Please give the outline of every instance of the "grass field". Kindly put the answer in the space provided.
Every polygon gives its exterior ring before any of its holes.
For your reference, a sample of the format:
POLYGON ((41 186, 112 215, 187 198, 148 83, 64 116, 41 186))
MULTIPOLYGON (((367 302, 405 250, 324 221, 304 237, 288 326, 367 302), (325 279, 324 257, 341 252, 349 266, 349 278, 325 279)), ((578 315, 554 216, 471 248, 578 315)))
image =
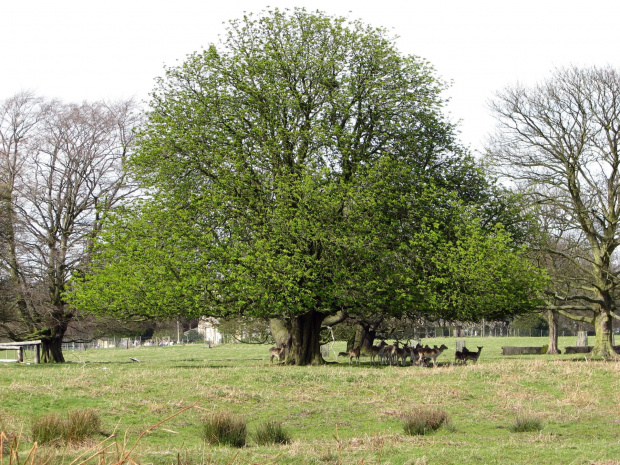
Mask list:
MULTIPOLYGON (((547 338, 467 338, 467 347, 484 346, 478 365, 453 366, 455 339, 424 339, 429 345, 445 343, 450 349, 438 358, 439 368, 372 366, 364 356, 359 366, 349 366, 347 358, 341 356, 339 363, 318 367, 293 367, 269 365, 268 346, 228 345, 210 348, 200 345, 64 352, 68 363, 61 365, 0 364, 0 429, 5 433, 19 436, 20 462, 10 462, 5 449, 0 464, 113 464, 138 441, 130 457, 139 464, 535 464, 620 464, 620 363, 586 359, 583 355, 535 356, 501 356, 502 345, 541 346, 547 338), (31 429, 32 420, 50 412, 66 416, 68 410, 94 408, 102 422, 100 435, 84 443, 59 446, 38 446, 35 461, 26 462, 27 452, 32 450, 31 429), (246 419, 250 437, 244 448, 207 445, 201 437, 201 426, 208 415, 225 412, 246 419), (432 407, 448 413, 450 426, 420 437, 404 434, 403 415, 420 407, 432 407), (264 421, 279 421, 293 439, 288 445, 258 446, 251 433, 264 421), (512 432, 518 416, 538 419, 542 429, 532 432, 512 432), (142 435, 145 430, 177 412, 178 414, 142 435), (91 461, 85 462, 89 454, 99 452, 91 461)), ((574 338, 560 338, 560 348, 574 344, 574 338)), ((344 343, 336 346, 336 352, 344 349, 344 343)))

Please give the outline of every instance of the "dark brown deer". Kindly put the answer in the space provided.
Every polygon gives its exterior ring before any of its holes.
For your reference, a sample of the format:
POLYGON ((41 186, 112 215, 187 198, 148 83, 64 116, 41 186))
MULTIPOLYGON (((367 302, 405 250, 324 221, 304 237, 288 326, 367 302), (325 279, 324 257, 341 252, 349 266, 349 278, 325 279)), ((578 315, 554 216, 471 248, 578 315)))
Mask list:
POLYGON ((464 346, 463 351, 458 351, 458 349, 455 353, 455 364, 457 364, 457 362, 461 364, 464 364, 466 359, 465 360, 464 352, 466 349, 464 346))
POLYGON ((472 360, 474 364, 476 364, 479 358, 483 347, 478 346, 478 351, 476 352, 469 351, 468 349, 464 348, 462 353, 463 359, 463 364, 465 364, 466 365, 468 360, 472 360))
POLYGON ((271 363, 273 363, 274 358, 276 358, 278 362, 280 361, 280 357, 284 352, 286 347, 286 343, 284 343, 281 347, 277 348, 278 347, 271 347, 269 350, 271 363))

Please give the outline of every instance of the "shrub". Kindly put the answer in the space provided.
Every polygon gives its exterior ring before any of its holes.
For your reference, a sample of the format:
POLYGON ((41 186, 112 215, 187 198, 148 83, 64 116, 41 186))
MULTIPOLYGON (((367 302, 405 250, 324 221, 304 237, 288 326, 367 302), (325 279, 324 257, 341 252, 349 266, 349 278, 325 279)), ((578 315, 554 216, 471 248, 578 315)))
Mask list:
POLYGON ((254 438, 257 444, 261 445, 278 444, 288 444, 291 440, 290 434, 282 427, 281 423, 274 421, 266 421, 268 422, 261 423, 256 431, 255 430, 254 438))
POLYGON ((56 414, 51 413, 32 420, 31 429, 33 441, 37 441, 39 444, 52 443, 61 441, 63 437, 65 429, 65 422, 56 414))
POLYGON ((66 421, 56 414, 48 414, 33 420, 31 425, 32 439, 40 444, 60 442, 79 442, 98 433, 100 429, 101 423, 100 419, 94 410, 76 410, 68 412, 66 421))
POLYGON ((534 432, 542 430, 543 427, 541 418, 532 415, 518 414, 515 418, 514 422, 509 428, 510 431, 514 433, 521 432, 534 432))
POLYGON ((217 413, 204 419, 203 428, 203 439, 211 444, 226 445, 237 447, 241 447, 245 446, 247 439, 247 425, 245 420, 223 413, 217 413))
POLYGON ((404 415, 404 430, 407 435, 424 435, 435 431, 443 425, 449 425, 449 416, 445 411, 431 408, 418 408, 404 415))
POLYGON ((101 429, 101 420, 94 410, 87 409, 82 410, 76 410, 68 412, 66 424, 65 439, 69 442, 78 442, 98 434, 101 429))

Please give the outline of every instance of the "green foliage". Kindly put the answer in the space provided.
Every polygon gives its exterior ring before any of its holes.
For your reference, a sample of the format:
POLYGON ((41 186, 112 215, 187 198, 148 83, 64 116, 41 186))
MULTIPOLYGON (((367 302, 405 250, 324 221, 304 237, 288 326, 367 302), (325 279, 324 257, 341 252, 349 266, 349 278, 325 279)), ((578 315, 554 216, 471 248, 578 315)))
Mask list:
POLYGON ((251 15, 230 23, 224 42, 192 55, 180 66, 169 68, 153 93, 148 121, 139 138, 139 149, 129 162, 131 172, 149 192, 150 198, 113 216, 94 249, 92 272, 74 282, 70 300, 79 308, 122 316, 135 314, 151 317, 210 314, 221 316, 294 317, 316 311, 329 315, 344 309, 352 316, 383 314, 400 318, 406 313, 461 320, 512 315, 532 307, 542 279, 514 245, 515 227, 509 233, 498 222, 511 216, 499 213, 505 198, 487 182, 474 161, 456 144, 453 126, 441 115, 443 83, 436 78, 431 65, 415 57, 401 55, 386 30, 297 8, 289 13, 276 10, 257 18, 251 15))
POLYGON ((281 444, 287 444, 291 442, 291 436, 283 427, 281 423, 276 421, 266 421, 259 425, 254 433, 254 440, 258 445, 281 444))
POLYGON ((184 334, 184 340, 189 343, 196 342, 200 342, 204 341, 204 336, 195 329, 191 329, 193 330, 186 331, 184 334))
POLYGON ((247 424, 245 420, 225 413, 216 413, 203 420, 202 427, 202 436, 205 441, 213 445, 222 445, 236 447, 241 447, 245 446, 247 438, 247 424))
POLYGON ((409 435, 423 435, 431 433, 437 430, 444 425, 449 424, 449 417, 446 411, 437 409, 424 407, 414 409, 404 415, 404 432, 409 435))
POLYGON ((510 324, 511 329, 525 330, 547 330, 549 326, 547 320, 540 315, 540 313, 528 313, 517 316, 510 324))

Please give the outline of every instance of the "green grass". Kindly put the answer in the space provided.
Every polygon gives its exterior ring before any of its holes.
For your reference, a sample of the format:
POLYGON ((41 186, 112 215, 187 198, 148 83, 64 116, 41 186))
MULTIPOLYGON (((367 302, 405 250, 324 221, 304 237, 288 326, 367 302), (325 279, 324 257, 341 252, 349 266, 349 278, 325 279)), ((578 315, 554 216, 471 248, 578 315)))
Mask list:
MULTIPOLYGON (((360 365, 349 366, 347 359, 321 367, 271 366, 267 345, 227 345, 209 349, 201 345, 79 351, 64 353, 69 363, 58 365, 0 364, 0 425, 5 434, 21 435, 22 462, 34 443, 29 431, 31 419, 52 413, 63 417, 73 409, 92 409, 101 420, 100 430, 126 451, 135 446, 131 458, 143 465, 176 464, 181 456, 186 464, 289 464, 362 463, 391 464, 440 463, 444 464, 525 463, 618 464, 620 427, 618 414, 620 363, 586 359, 583 355, 501 356, 502 345, 543 345, 547 338, 467 338, 467 347, 484 346, 478 365, 454 366, 454 339, 441 338, 422 341, 431 345, 445 343, 450 348, 438 358, 439 368, 374 366, 364 356, 360 365), (224 411, 246 420, 249 434, 245 448, 207 444, 202 434, 203 419, 224 411), (433 435, 411 436, 403 432, 403 416, 415 406, 446 411, 452 427, 439 429, 433 435), (253 433, 267 422, 277 422, 292 437, 288 444, 261 444, 253 433), (509 429, 519 412, 534 412, 544 424, 544 430, 514 434, 509 429), (130 357, 138 358, 142 363, 131 362, 130 357)), ((37 452, 51 464, 67 464, 90 447, 86 445, 67 448, 40 446, 37 452)), ((575 338, 562 338, 559 346, 574 345, 575 338)), ((345 349, 344 342, 335 346, 336 353, 345 349)))

